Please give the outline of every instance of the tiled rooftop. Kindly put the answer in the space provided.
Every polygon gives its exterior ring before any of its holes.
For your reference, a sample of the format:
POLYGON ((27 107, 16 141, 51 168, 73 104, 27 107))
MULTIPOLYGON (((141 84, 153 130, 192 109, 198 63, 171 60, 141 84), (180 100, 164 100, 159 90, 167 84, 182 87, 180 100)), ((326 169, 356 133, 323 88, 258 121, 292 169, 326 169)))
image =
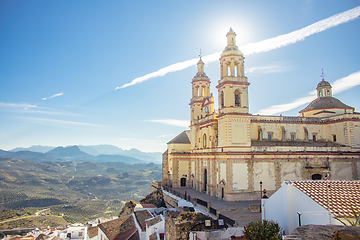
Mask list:
POLYGON ((189 135, 188 137, 190 131, 189 130, 185 130, 187 131, 184 131, 174 138, 169 142, 168 143, 168 144, 173 143, 175 143, 180 144, 178 143, 185 144, 183 143, 187 144, 190 143, 189 135))
POLYGON ((162 218, 159 216, 156 217, 148 220, 146 220, 146 225, 149 227, 162 221, 162 218))
POLYGON ((351 205, 358 214, 360 211, 360 181, 320 181, 290 181, 286 184, 292 184, 301 191, 307 195, 320 205, 327 209, 334 215, 340 217, 349 216, 347 217, 352 217, 353 215, 350 205, 351 205))
POLYGON ((153 204, 137 204, 135 207, 135 211, 142 210, 144 209, 142 208, 158 208, 153 204))
POLYGON ((121 218, 118 218, 98 225, 98 226, 106 235, 109 239, 110 240, 122 240, 129 239, 130 236, 135 235, 133 234, 138 231, 135 225, 134 219, 132 215, 128 215, 121 218))
POLYGON ((157 235, 158 234, 154 233, 149 236, 149 240, 157 240, 158 238, 157 239, 157 235))
POLYGON ((148 210, 141 210, 134 212, 134 213, 138 222, 141 227, 142 231, 145 231, 146 229, 146 225, 145 220, 152 218, 153 218, 153 217, 148 210))
POLYGON ((87 232, 87 233, 90 239, 91 238, 92 238, 96 236, 97 234, 98 236, 98 227, 96 226, 93 227, 89 226, 87 232))

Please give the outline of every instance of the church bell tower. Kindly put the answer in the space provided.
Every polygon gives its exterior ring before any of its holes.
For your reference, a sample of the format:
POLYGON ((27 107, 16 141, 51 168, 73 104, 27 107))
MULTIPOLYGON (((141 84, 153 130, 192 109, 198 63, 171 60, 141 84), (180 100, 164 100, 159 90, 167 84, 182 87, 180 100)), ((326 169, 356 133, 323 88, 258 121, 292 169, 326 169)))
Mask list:
POLYGON ((247 79, 244 75, 244 58, 243 54, 236 45, 236 35, 234 31, 230 27, 230 31, 226 34, 227 40, 227 45, 224 50, 220 56, 220 79, 217 86, 219 99, 219 115, 229 113, 241 113, 246 114, 249 112, 248 97, 248 88, 249 84, 247 79))
POLYGON ((230 30, 227 34, 227 45, 220 56, 220 79, 216 87, 218 90, 219 103, 218 128, 218 147, 222 148, 222 151, 245 151, 246 149, 251 147, 250 128, 250 119, 248 97, 248 89, 249 83, 247 77, 244 76, 244 58, 243 54, 236 45, 236 34, 230 27, 230 30))
POLYGON ((207 76, 204 71, 204 63, 200 56, 200 58, 197 64, 197 72, 193 79, 192 80, 192 97, 190 101, 191 114, 191 125, 192 125, 198 120, 203 117, 202 116, 202 104, 204 100, 210 97, 210 80, 207 76))

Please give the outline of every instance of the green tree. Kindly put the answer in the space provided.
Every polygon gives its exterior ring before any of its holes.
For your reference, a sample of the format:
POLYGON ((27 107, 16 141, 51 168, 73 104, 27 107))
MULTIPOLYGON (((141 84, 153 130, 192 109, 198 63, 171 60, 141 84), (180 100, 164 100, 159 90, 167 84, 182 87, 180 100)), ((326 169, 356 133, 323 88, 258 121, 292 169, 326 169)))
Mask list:
POLYGON ((257 222, 251 222, 247 225, 244 228, 244 234, 247 240, 273 240, 282 239, 283 231, 279 224, 275 222, 266 220, 261 221, 257 222))

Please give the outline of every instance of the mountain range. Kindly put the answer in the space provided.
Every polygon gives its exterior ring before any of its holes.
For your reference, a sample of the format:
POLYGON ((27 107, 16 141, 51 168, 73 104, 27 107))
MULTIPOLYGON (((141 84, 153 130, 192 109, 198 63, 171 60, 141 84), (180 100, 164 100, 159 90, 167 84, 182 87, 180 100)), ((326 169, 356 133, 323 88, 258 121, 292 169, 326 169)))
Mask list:
POLYGON ((7 158, 25 159, 40 162, 72 161, 79 162, 89 161, 94 162, 115 162, 138 163, 154 162, 158 164, 162 162, 162 153, 158 152, 153 152, 149 153, 140 151, 137 149, 124 150, 112 145, 97 145, 85 146, 79 145, 63 147, 62 146, 56 147, 35 145, 28 148, 15 148, 9 151, 0 150, 0 157, 7 158))

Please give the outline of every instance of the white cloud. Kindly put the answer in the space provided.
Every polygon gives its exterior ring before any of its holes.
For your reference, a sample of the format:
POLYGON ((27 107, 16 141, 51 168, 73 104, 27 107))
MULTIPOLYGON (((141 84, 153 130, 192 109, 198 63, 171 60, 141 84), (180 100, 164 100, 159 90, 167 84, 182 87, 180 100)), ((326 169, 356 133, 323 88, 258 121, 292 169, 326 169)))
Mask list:
POLYGON ((355 86, 360 85, 360 71, 353 73, 343 78, 337 80, 333 83, 332 84, 332 90, 333 94, 336 94, 349 89, 355 86))
POLYGON ((33 104, 23 103, 8 103, 0 102, 0 112, 1 110, 9 112, 26 113, 30 113, 28 114, 34 113, 56 115, 66 115, 81 116, 80 114, 60 111, 53 109, 41 107, 33 104))
MULTIPOLYGON (((299 41, 303 40, 307 37, 312 35, 323 31, 346 22, 356 19, 360 16, 360 6, 354 8, 344 12, 337 14, 325 19, 319 21, 301 29, 285 34, 273 38, 267 39, 256 43, 252 43, 239 47, 245 55, 249 55, 255 53, 265 52, 295 43, 299 41)), ((196 65, 198 59, 192 59, 182 62, 176 63, 149 74, 139 77, 124 85, 120 87, 116 87, 115 91, 116 90, 128 87, 148 80, 152 78, 163 76, 168 73, 182 70, 191 66, 196 65)), ((217 52, 203 57, 204 62, 207 63, 217 61, 221 52, 217 52)))
POLYGON ((25 110, 33 108, 38 108, 38 106, 32 104, 22 103, 6 103, 0 102, 0 108, 4 108, 17 109, 21 109, 25 110))
POLYGON ((63 96, 63 92, 61 92, 56 94, 55 94, 47 98, 42 98, 42 100, 45 100, 60 96, 63 96))
POLYGON ((165 135, 160 135, 155 138, 166 138, 175 136, 175 134, 163 134, 165 135))
MULTIPOLYGON (((315 90, 310 92, 309 92, 306 97, 299 98, 289 103, 277 105, 274 105, 264 109, 260 110, 257 114, 264 115, 272 115, 288 111, 296 108, 302 105, 309 103, 317 97, 317 94, 315 90)), ((331 84, 332 86, 332 90, 333 94, 336 94, 351 88, 355 86, 360 85, 360 71, 353 73, 343 78, 337 80, 331 84)))
POLYGON ((23 119, 38 123, 47 123, 56 126, 63 127, 70 126, 89 127, 94 127, 101 128, 108 127, 110 126, 95 124, 83 122, 79 122, 60 120, 56 119, 40 118, 35 118, 27 117, 25 118, 21 118, 23 119))
POLYGON ((265 109, 260 110, 257 114, 264 115, 273 115, 279 113, 285 112, 293 109, 310 102, 316 98, 316 91, 313 91, 308 93, 308 96, 300 98, 297 99, 290 103, 282 104, 278 105, 274 105, 265 109))
POLYGON ((146 120, 144 121, 151 122, 162 123, 164 124, 176 126, 181 127, 188 127, 190 124, 189 120, 183 120, 167 119, 159 119, 157 120, 146 120))
POLYGON ((265 52, 295 43, 299 41, 303 40, 307 37, 312 35, 323 31, 346 22, 356 19, 360 16, 360 6, 354 8, 344 12, 334 15, 330 17, 317 22, 301 29, 292 32, 287 34, 282 35, 255 43, 247 44, 241 48, 245 55, 249 55, 255 53, 265 52))
POLYGON ((283 63, 276 63, 278 64, 273 64, 265 66, 251 67, 246 70, 245 69, 245 73, 250 74, 261 73, 259 74, 274 73, 290 71, 292 68, 287 66, 283 63))

